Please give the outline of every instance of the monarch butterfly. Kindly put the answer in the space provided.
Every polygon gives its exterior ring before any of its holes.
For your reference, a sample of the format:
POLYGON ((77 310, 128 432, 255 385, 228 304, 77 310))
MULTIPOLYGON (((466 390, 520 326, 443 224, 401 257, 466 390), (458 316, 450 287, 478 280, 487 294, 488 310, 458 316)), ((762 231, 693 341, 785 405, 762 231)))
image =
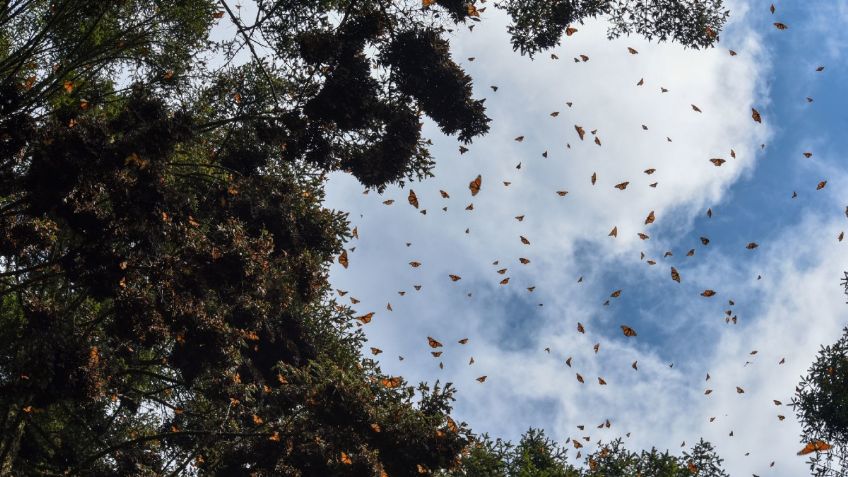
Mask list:
POLYGON ((455 282, 461 279, 461 277, 457 275, 451 274, 450 273, 449 278, 454 282, 455 282))
POLYGON ((481 383, 485 382, 485 381, 487 377, 488 376, 484 375, 477 378, 476 379, 477 381, 481 383))
POLYGON ((410 189, 409 195, 408 196, 408 200, 410 204, 411 205, 417 209, 418 209, 419 205, 418 199, 417 196, 414 191, 410 189))
POLYGON ((348 257, 347 252, 346 250, 343 250, 338 259, 338 262, 346 269, 347 269, 349 265, 349 261, 348 257))
POLYGON ((654 223, 655 219, 655 213, 652 209, 648 215, 645 220, 645 225, 646 225, 654 223))
POLYGON ((719 158, 713 158, 709 160, 717 167, 719 167, 726 162, 726 160, 719 158))
POLYGON ((565 30, 567 36, 571 36, 578 31, 576 28, 570 26, 566 28, 566 32, 565 30))
POLYGON ((787 25, 780 22, 775 22, 774 25, 778 30, 784 30, 788 29, 788 27, 787 25))
POLYGON ((620 325, 624 335, 628 337, 633 337, 637 336, 637 335, 636 331, 632 328, 628 326, 624 325, 620 325))
POLYGON ((757 109, 752 108, 752 118, 755 122, 760 123, 762 122, 762 119, 760 114, 757 109))
POLYGON ((617 226, 614 226, 613 228, 608 235, 609 236, 613 237, 617 237, 618 232, 617 230, 617 226))
POLYGON ((680 283, 681 280, 680 275, 676 268, 672 267, 671 268, 671 279, 679 283, 680 283))
POLYGON ((704 290, 701 294, 701 296, 706 297, 711 297, 717 294, 716 293, 716 292, 712 290, 708 289, 706 290, 704 290))
POLYGON ((815 440, 806 444, 804 448, 797 453, 797 455, 805 455, 809 454, 813 452, 821 452, 829 450, 832 446, 825 442, 820 440, 815 440))
POLYGON ((464 338, 459 340, 458 339, 458 343, 464 345, 468 343, 469 339, 468 338, 464 338))
POLYGON ((398 387, 402 384, 402 379, 399 375, 395 377, 385 378, 381 380, 381 384, 385 387, 389 389, 393 389, 398 387))
POLYGON ((620 190, 625 190, 629 184, 629 183, 630 182, 626 181, 613 186, 616 188, 620 190))
POLYGON ((444 346, 438 341, 428 336, 427 339, 428 339, 428 343, 431 348, 436 348, 444 346))
POLYGON ((638 51, 631 47, 629 47, 627 48, 629 53, 634 55, 639 53, 638 52, 638 51))
POLYGON ((481 175, 478 175, 474 180, 469 183, 469 188, 471 192, 472 196, 476 196, 479 192, 482 184, 482 179, 481 175))
POLYGON ((575 129, 580 139, 583 140, 585 135, 585 131, 581 126, 577 125, 574 125, 575 129))
POLYGON ((376 312, 371 312, 364 315, 355 318, 358 320, 362 323, 364 324, 368 324, 372 319, 375 313, 376 312))

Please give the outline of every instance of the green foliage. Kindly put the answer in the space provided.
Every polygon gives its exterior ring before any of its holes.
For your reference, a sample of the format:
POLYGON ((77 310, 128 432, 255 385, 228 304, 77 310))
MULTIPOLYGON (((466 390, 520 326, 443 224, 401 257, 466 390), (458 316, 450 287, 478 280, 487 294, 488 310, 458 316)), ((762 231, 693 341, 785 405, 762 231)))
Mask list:
POLYGON ((834 345, 822 346, 816 359, 797 387, 792 404, 802 428, 801 440, 804 444, 815 441, 822 441, 834 447, 828 451, 822 452, 817 451, 810 455, 809 463, 814 475, 823 476, 842 475, 844 465, 848 464, 848 327, 843 330, 843 335, 834 345))
POLYGON ((440 474, 445 477, 629 477, 637 476, 650 477, 729 477, 721 467, 723 460, 717 456, 711 444, 702 440, 678 457, 667 452, 662 453, 656 450, 636 452, 626 449, 619 438, 608 444, 601 444, 597 450, 585 456, 581 466, 577 467, 567 462, 567 449, 546 437, 543 431, 530 428, 522 437, 517 445, 498 439, 493 441, 486 435, 472 442, 458 469, 440 474))
POLYGON ((471 80, 449 55, 448 29, 478 19, 467 3, 445 0, 423 9, 419 1, 390 2, 329 0, 258 1, 256 15, 246 20, 224 0, 95 1, 91 0, 17 0, 0 4, 0 401, 0 474, 49 475, 394 476, 459 470, 457 457, 467 450, 467 475, 575 476, 561 451, 539 431, 530 431, 517 446, 485 440, 468 448, 469 430, 449 417, 454 390, 448 385, 410 387, 399 377, 387 376, 361 353, 363 338, 350 309, 332 300, 326 272, 349 235, 346 215, 322 206, 325 174, 345 170, 373 189, 429 175, 433 164, 420 128, 423 114, 465 143, 489 130, 483 102, 472 97, 471 80), (234 36, 212 41, 208 32, 219 19, 236 25, 234 36))
POLYGON ((672 40, 692 48, 705 48, 713 45, 729 14, 723 7, 722 0, 573 0, 557 0, 546 2, 531 0, 507 0, 501 4, 514 21, 508 28, 512 38, 513 48, 529 56, 557 45, 568 26, 581 24, 588 19, 604 16, 609 19, 608 38, 614 38, 635 33, 644 37, 661 41, 672 40))

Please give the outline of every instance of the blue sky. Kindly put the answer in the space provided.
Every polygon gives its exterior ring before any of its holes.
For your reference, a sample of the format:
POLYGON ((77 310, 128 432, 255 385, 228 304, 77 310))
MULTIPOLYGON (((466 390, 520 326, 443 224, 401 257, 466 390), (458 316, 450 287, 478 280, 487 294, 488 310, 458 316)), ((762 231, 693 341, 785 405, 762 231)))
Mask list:
POLYGON ((504 31, 507 20, 490 8, 473 33, 457 32, 453 45, 455 58, 467 68, 493 120, 491 133, 460 156, 457 142, 424 123, 437 163, 434 178, 366 195, 350 176, 332 176, 326 204, 348 212, 361 237, 349 243, 351 268, 333 267, 331 283, 358 299, 357 311, 377 313, 365 329, 371 345, 384 349, 379 359, 385 371, 416 381, 451 381, 459 390, 454 414, 478 431, 515 440, 528 426, 541 427, 558 440, 590 434, 593 442, 632 433, 628 446, 676 449, 703 436, 717 445, 732 475, 804 476, 804 460, 797 456, 799 428, 789 407, 775 407, 771 399, 789 402, 795 385, 821 344, 835 341, 848 316, 838 279, 848 266, 848 240, 838 242, 837 233, 848 228, 845 159, 846 101, 840 87, 848 74, 842 56, 848 12, 846 1, 778 2, 773 16, 764 2, 731 2, 732 21, 715 50, 694 51, 633 37, 606 42, 603 21, 588 23, 554 50, 559 60, 541 54, 534 62, 512 53, 504 31), (583 434, 575 427, 581 423, 592 429, 606 418, 613 422, 612 429, 583 434), (445 343, 443 356, 431 357, 427 335, 445 343), (415 190, 426 216, 407 204, 408 188, 415 190), (481 173, 482 191, 472 199, 467 184, 481 173), (625 339, 619 325, 635 327, 639 336, 625 339), (738 325, 724 323, 727 309, 738 317, 738 325), (762 125, 751 120, 751 106, 762 113, 762 125), (587 129, 586 141, 576 137, 576 123, 587 129), (681 284, 670 279, 672 265, 681 273, 681 284), (719 168, 707 161, 715 156, 728 160, 719 168), (704 288, 717 290, 715 298, 700 297, 704 288), (644 219, 653 209, 657 221, 645 226, 644 219), (579 53, 591 56, 589 62, 572 62, 579 53), (771 26, 777 20, 790 26, 782 32, 771 26), (612 290, 623 294, 604 306, 612 290), (623 181, 631 182, 622 192, 612 186, 623 181), (620 233, 616 239, 606 236, 614 225, 620 233), (577 371, 587 379, 581 386, 574 377, 577 371), (756 251, 744 248, 748 242, 760 243, 756 251), (594 128, 603 145, 592 143, 594 128))

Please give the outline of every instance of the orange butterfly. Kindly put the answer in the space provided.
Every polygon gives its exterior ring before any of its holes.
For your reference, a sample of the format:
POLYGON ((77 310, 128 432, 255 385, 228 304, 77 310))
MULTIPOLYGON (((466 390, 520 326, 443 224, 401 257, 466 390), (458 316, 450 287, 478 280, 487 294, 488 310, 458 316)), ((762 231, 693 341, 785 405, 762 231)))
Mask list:
POLYGON ((671 268, 671 279, 679 283, 680 283, 681 279, 680 275, 676 268, 672 267, 671 268))
POLYGON ((478 175, 474 180, 469 183, 469 188, 471 192, 472 196, 476 196, 479 192, 482 184, 482 179, 481 175, 478 175))
POLYGON ((577 125, 574 125, 575 129, 580 139, 583 140, 585 135, 585 131, 581 126, 577 125))
POLYGON ((832 446, 825 442, 820 440, 813 440, 805 445, 803 449, 796 454, 799 455, 805 455, 809 454, 813 452, 821 452, 829 450, 832 446))
POLYGON ((410 204, 411 205, 417 209, 419 208, 419 204, 418 199, 414 191, 410 189, 408 197, 408 200, 410 204))
POLYGON ((347 252, 346 250, 343 250, 338 259, 338 262, 346 269, 348 268, 349 262, 347 252))
POLYGON ((706 297, 711 297, 717 294, 716 293, 716 292, 710 289, 705 289, 701 294, 701 296, 706 297))
POLYGON ((427 337, 429 346, 432 348, 436 348, 444 346, 440 342, 436 340, 431 337, 427 337))
POLYGON ((376 312, 371 312, 364 315, 355 318, 358 320, 362 323, 364 324, 368 324, 372 319, 375 313, 376 312))
POLYGON ((709 160, 717 167, 719 167, 726 162, 726 160, 719 158, 713 158, 709 160))
POLYGON ((452 274, 449 274, 449 278, 454 282, 458 281, 462 278, 460 276, 452 274))
POLYGON ((637 336, 637 335, 636 331, 632 328, 628 326, 624 325, 620 325, 624 335, 628 337, 633 337, 637 336))
POLYGON ((616 188, 620 190, 625 190, 629 184, 630 183, 626 181, 613 186, 616 188))
POLYGON ((760 114, 757 109, 752 108, 752 118, 755 122, 760 123, 762 122, 762 119, 760 114))
POLYGON ((477 378, 476 379, 477 381, 481 383, 485 382, 485 381, 487 377, 488 376, 484 375, 477 378))

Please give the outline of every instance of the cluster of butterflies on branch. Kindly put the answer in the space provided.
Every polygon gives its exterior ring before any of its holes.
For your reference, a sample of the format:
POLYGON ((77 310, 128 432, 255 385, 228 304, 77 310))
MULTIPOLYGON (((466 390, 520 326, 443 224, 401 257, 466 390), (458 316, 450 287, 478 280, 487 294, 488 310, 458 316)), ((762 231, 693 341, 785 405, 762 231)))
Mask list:
MULTIPOLYGON (((465 206, 465 210, 474 211, 473 199, 486 188, 491 187, 482 175, 478 174, 468 182, 468 192, 472 201, 465 206)), ((581 125, 575 123, 574 130, 579 141, 584 141, 591 135, 591 141, 599 147, 604 145, 596 129, 588 130, 581 125)), ((438 337, 427 336, 426 341, 433 358, 441 359, 445 347, 438 337)), ((831 446, 823 441, 808 442, 797 454, 806 455, 815 452, 826 452, 831 446)), ((510 286, 509 269, 495 260, 492 264, 496 269, 498 286, 510 286)), ((422 214, 427 214, 427 210, 421 207, 421 202, 415 190, 409 189, 406 199, 408 204, 422 214)), ((567 441, 577 450, 579 459, 583 443, 592 441, 589 435, 578 438, 571 438, 567 441)), ((637 339, 639 335, 635 329, 627 324, 620 324, 621 332, 626 339, 637 339)), ((725 311, 725 323, 736 324, 738 319, 732 308, 735 304, 731 298, 727 303, 731 307, 725 311)), ((676 267, 670 266, 668 279, 680 284, 684 278, 676 267)), ((356 317, 362 326, 371 322, 377 312, 371 311, 356 317)), ((384 379, 382 384, 387 387, 399 387, 402 383, 400 376, 384 379)), ((714 289, 704 289, 698 294, 705 299, 713 299, 721 294, 714 289)), ((657 214, 652 209, 642 221, 646 228, 657 220, 657 214)), ((350 265, 348 250, 344 250, 338 258, 338 262, 346 269, 350 265)), ((752 122, 762 123, 763 117, 759 110, 752 106, 750 114, 752 122)), ((728 160, 724 158, 714 157, 707 160, 715 167, 722 167, 728 160)), ((619 289, 611 292, 603 305, 609 305, 611 301, 621 296, 623 291, 619 289)), ((443 278, 451 282, 459 282, 463 277, 457 273, 449 273, 443 278)), ((614 184, 615 189, 623 191, 632 186, 630 180, 614 184)), ((584 385, 590 380, 574 369, 576 382, 584 385)), ((515 238, 524 246, 531 246, 531 239, 523 234, 515 238)), ((641 253, 639 258, 650 266, 657 265, 657 261, 641 253)), ((789 26, 781 22, 774 22, 772 26, 781 31, 789 30, 789 26)), ((617 225, 613 225, 607 236, 617 238, 620 231, 617 225)), ((557 197, 567 198, 569 190, 551 190, 557 197)), ((577 63, 590 61, 590 56, 581 54, 573 59, 577 63)), ((588 179, 594 188, 598 182, 598 174, 594 171, 588 179)), ((596 427, 607 430, 612 425, 610 419, 606 419, 596 427)), ((752 252, 759 247, 759 243, 751 241, 744 247, 752 252)), ((815 190, 823 190, 827 185, 827 180, 821 180, 814 186, 815 190)), ((586 326, 578 321, 576 332, 586 335, 586 326)), ((697 104, 690 104, 691 111, 697 114, 704 112, 697 104)), ((635 233, 642 240, 651 239, 645 230, 635 233)), ((448 200, 452 197, 448 191, 440 190, 441 199, 448 200)), ((605 386, 608 382, 601 376, 596 376, 598 386, 605 386)), ((411 268, 418 268, 423 264, 418 260, 407 263, 411 268)), ((459 345, 468 345, 470 338, 465 337, 456 340, 459 345)), ((657 172, 656 167, 643 170, 645 175, 650 176, 657 172)), ((518 261, 523 265, 531 264, 531 259, 521 256, 518 261)), ((371 354, 376 356, 384 352, 376 347, 370 347, 371 354)), ((709 237, 700 237, 701 246, 707 246, 710 242, 709 237)), ((577 32, 577 28, 569 27, 565 33, 570 37, 577 32)), ((481 375, 475 378, 478 383, 486 383, 487 375, 481 375)), ((395 203, 395 199, 386 199, 381 202, 388 207, 395 203)), ((627 53, 631 55, 640 54, 635 48, 627 47, 627 53)), ((634 85, 642 88, 645 84, 645 78, 640 78, 634 85)), ((355 239, 359 239, 358 227, 353 227, 352 235, 355 239)), ((563 364, 572 369, 572 357, 568 357, 563 364)), ((633 361, 631 367, 635 373, 639 370, 638 361, 633 361)), ((548 115, 554 119, 560 116, 560 111, 553 111, 548 115)), ((465 146, 459 146, 460 156, 470 150, 465 146)), ((592 346, 596 355, 600 350, 600 341, 592 346)), ((737 156, 736 151, 730 148, 729 157, 734 160, 737 156)), ((513 139, 519 143, 524 141, 525 137, 521 134, 513 139)), ((687 258, 694 256, 696 249, 692 248, 686 254, 687 258)), ((736 393, 745 394, 744 387, 736 386, 736 393)), ((525 215, 518 215, 513 218, 519 222, 524 221, 525 215)), ((813 156, 813 152, 802 152, 803 156, 808 159, 813 156)), ((780 400, 772 400, 775 407, 784 405, 780 400)), ((511 181, 501 181, 502 187, 510 187, 511 181)), ((713 210, 708 208, 705 215, 712 219, 713 210)), ((714 390, 707 387, 703 394, 709 396, 714 390)), ((359 304, 359 300, 351 296, 350 300, 353 305, 359 304)), ((349 292, 338 289, 339 296, 346 296, 349 292)), ((844 232, 840 232, 837 238, 840 243, 844 238, 844 232)), ((536 287, 531 285, 525 289, 532 294, 536 287)), ((824 72, 824 66, 817 66, 815 72, 824 72)), ((647 184, 654 189, 658 186, 658 181, 647 184)), ((390 301, 386 306, 386 311, 393 311, 390 301)), ((492 85, 491 89, 496 94, 500 87, 492 85)), ((660 93, 668 93, 668 88, 660 87, 660 93)), ((784 415, 778 413, 777 417, 781 422, 785 419, 784 415)), ((672 256, 672 251, 667 251, 662 258, 672 256)), ((728 50, 729 55, 738 56, 736 51, 728 50)), ((413 288, 420 292, 422 285, 417 284, 413 288)), ((556 54, 550 54, 552 60, 560 59, 556 54)), ((476 361, 471 357, 467 365, 473 365, 476 361)), ((797 191, 792 191, 792 198, 798 198, 797 191)), ((543 151, 542 156, 547 159, 549 151, 543 151)), ((777 365, 785 364, 785 358, 781 358, 777 365)), ((805 97, 808 104, 813 102, 813 98, 805 97)), ((848 271, 845 286, 848 295, 848 271)), ((579 425, 578 430, 585 431, 585 425, 579 425)), ((770 11, 775 15, 775 7, 771 4, 770 11)), ((398 291, 399 296, 404 296, 407 291, 398 291)), ((708 372, 704 381, 709 381, 711 377, 708 372)), ((752 350, 749 355, 755 356, 758 351, 752 350)), ((520 161, 515 167, 520 170, 522 166, 520 161)), ((642 129, 648 131, 648 126, 642 124, 642 129)), ((582 276, 577 279, 578 283, 584 281, 582 276)), ((667 142, 672 142, 671 137, 666 137, 667 142)), ((566 106, 571 107, 572 103, 567 101, 566 106)), ((711 417, 708 421, 712 422, 717 418, 711 417)), ((545 348, 545 352, 550 353, 550 348, 545 348)), ((844 212, 848 217, 848 206, 844 212)), ((447 212, 447 205, 441 208, 447 212)), ((404 356, 399 356, 399 360, 404 360, 404 356)), ((445 366, 440 362, 440 369, 445 366)), ((425 7, 429 1, 424 0, 425 7)), ((412 243, 406 242, 408 248, 412 243)), ((732 429, 728 435, 733 436, 732 429)), ((348 249, 353 252, 355 247, 348 249)), ((566 145, 570 150, 571 144, 566 145)), ((745 366, 752 363, 748 361, 745 366)))

